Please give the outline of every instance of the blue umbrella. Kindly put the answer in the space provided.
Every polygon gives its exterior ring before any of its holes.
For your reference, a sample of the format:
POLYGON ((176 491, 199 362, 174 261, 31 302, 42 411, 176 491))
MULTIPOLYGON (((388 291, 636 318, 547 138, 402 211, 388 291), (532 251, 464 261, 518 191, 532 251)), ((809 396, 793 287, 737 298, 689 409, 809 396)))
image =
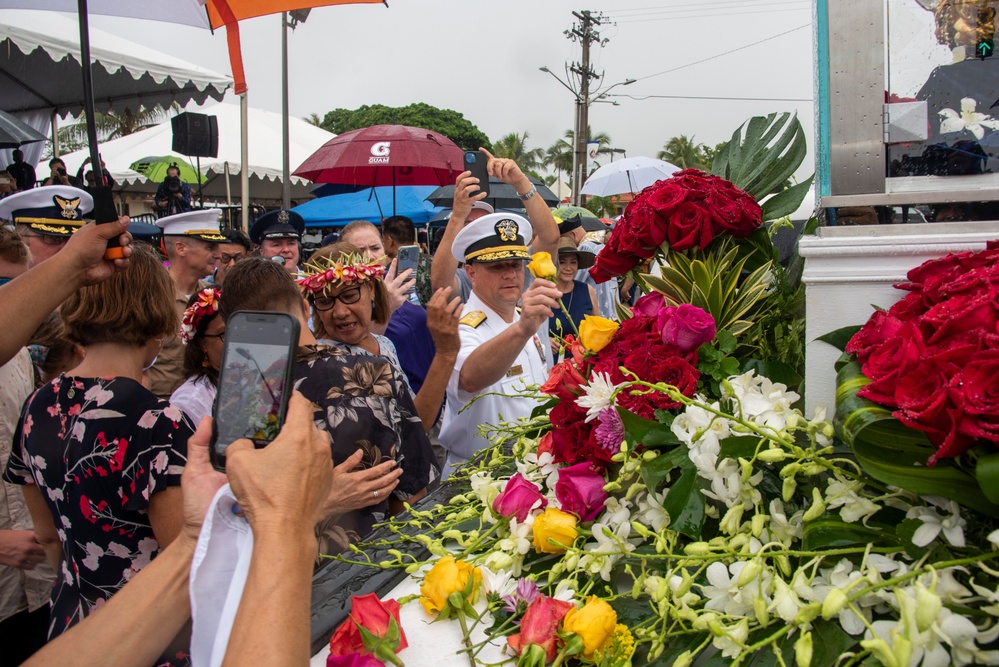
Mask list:
POLYGON ((408 217, 418 224, 428 222, 439 209, 424 199, 437 188, 433 186, 399 186, 395 188, 395 207, 393 211, 393 195, 391 186, 383 186, 350 193, 346 193, 317 198, 292 209, 304 217, 306 227, 334 227, 343 226, 354 220, 366 220, 378 224, 384 218, 394 214, 408 217))

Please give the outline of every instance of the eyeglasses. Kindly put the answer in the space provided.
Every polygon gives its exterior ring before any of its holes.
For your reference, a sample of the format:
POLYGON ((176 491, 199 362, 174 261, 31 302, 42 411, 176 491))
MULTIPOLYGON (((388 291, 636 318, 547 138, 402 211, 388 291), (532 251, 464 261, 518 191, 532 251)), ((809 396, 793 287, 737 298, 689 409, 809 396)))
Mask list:
POLYGON ((216 338, 220 340, 220 341, 224 339, 225 335, 225 334, 224 330, 223 332, 216 334, 203 334, 202 337, 206 339, 212 338, 216 338))
POLYGON ((360 300, 362 287, 358 286, 344 290, 339 296, 322 296, 315 298, 314 303, 315 308, 320 311, 327 311, 334 307, 337 300, 346 305, 354 304, 360 300))
POLYGON ((220 262, 223 264, 227 264, 231 262, 238 262, 246 256, 242 253, 230 254, 225 253, 221 253, 220 258, 220 262))
POLYGON ((70 237, 35 234, 24 234, 24 238, 36 238, 40 239, 43 245, 52 246, 60 246, 66 243, 70 237))

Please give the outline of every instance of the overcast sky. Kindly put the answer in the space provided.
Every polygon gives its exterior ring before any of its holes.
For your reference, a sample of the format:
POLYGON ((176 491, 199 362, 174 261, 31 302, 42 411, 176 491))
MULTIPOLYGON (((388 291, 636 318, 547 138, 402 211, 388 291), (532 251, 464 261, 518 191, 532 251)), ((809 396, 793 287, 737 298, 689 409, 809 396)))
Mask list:
MULTIPOLYGON (((810 142, 806 174, 811 173, 813 141, 813 49, 811 0, 604 0, 582 5, 562 0, 390 0, 390 6, 367 5, 318 8, 290 36, 290 110, 295 117, 369 104, 400 106, 420 102, 458 111, 494 140, 509 132, 530 132, 529 146, 547 147, 573 125, 574 96, 538 67, 547 66, 564 78, 564 64, 581 58, 581 48, 562 34, 575 23, 571 11, 587 9, 605 16, 600 32, 607 44, 592 49, 593 66, 605 75, 602 88, 632 77, 638 82, 612 91, 642 99, 615 97, 620 106, 596 103, 590 109, 590 124, 595 132, 606 132, 629 156, 654 155, 670 137, 683 133, 711 146, 726 139, 747 118, 776 111, 797 111, 810 142), (772 98, 767 101, 694 98, 772 98), (679 96, 691 99, 667 99, 654 96, 679 96)), ((220 72, 230 72, 225 35, 182 26, 94 16, 92 25, 220 72)), ((240 30, 251 106, 280 112, 280 19, 275 15, 244 22, 240 30)))

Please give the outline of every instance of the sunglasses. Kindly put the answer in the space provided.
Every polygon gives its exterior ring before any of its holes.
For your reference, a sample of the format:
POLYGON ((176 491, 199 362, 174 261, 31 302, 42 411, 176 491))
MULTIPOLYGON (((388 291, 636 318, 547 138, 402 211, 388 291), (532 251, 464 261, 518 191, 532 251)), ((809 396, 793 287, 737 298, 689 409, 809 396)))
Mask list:
POLYGON ((316 309, 320 311, 326 311, 332 309, 338 300, 345 305, 353 304, 359 301, 361 297, 361 286, 345 289, 339 296, 321 296, 316 298, 313 303, 316 309))
POLYGON ((221 253, 220 258, 220 262, 223 264, 227 264, 231 262, 238 262, 246 256, 241 253, 233 254, 221 253))
POLYGON ((35 234, 25 234, 25 238, 36 238, 40 239, 42 244, 48 246, 60 246, 68 242, 69 238, 70 237, 35 234))

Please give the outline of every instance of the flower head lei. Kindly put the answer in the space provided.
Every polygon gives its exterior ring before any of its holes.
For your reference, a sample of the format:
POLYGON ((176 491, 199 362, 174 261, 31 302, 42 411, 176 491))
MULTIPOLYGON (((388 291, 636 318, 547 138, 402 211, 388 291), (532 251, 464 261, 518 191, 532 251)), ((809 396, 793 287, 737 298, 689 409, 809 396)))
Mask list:
POLYGON ((356 283, 378 279, 385 275, 385 266, 377 260, 368 260, 366 256, 358 253, 341 253, 338 259, 325 257, 313 260, 306 264, 297 281, 303 292, 316 295, 323 293, 329 285, 338 283, 345 284, 356 283))
POLYGON ((184 344, 188 344, 195 337, 199 325, 206 316, 211 316, 218 312, 221 293, 219 289, 213 287, 201 290, 198 294, 198 300, 193 304, 185 309, 181 324, 180 337, 184 344))

